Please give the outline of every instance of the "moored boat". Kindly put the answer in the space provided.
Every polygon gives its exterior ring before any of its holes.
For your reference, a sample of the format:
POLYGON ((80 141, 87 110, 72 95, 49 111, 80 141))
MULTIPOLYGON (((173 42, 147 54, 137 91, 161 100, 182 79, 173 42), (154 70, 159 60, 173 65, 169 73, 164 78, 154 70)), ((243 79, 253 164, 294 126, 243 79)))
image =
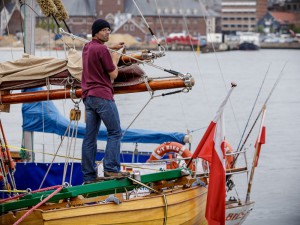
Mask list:
MULTIPOLYGON (((183 159, 186 165, 182 165, 180 169, 172 168, 168 170, 139 176, 138 171, 132 171, 132 177, 121 180, 104 180, 100 183, 83 185, 79 184, 71 186, 64 182, 55 187, 47 186, 47 190, 36 189, 32 191, 28 190, 22 194, 17 194, 1 202, 1 220, 8 224, 18 223, 23 224, 84 224, 88 223, 123 224, 206 224, 205 212, 207 193, 206 183, 211 187, 216 187, 216 185, 206 181, 210 173, 199 174, 188 166, 190 162, 194 163, 197 160, 189 155, 183 155, 190 157, 183 159), (139 190, 144 188, 148 190, 141 196, 136 194, 139 190), (202 175, 206 178, 201 180, 202 175)), ((185 75, 175 71, 159 68, 174 75, 174 79, 148 79, 135 63, 144 61, 144 58, 140 59, 136 56, 119 53, 130 58, 130 66, 121 67, 131 71, 120 78, 132 78, 132 75, 138 75, 137 83, 131 79, 127 82, 115 82, 114 86, 116 93, 127 93, 147 91, 151 94, 157 90, 181 88, 168 94, 190 90, 194 83, 191 75, 185 75), (132 74, 136 69, 140 72, 132 74), (154 81, 158 83, 153 85, 154 81)), ((1 96, 2 103, 9 104, 24 102, 33 102, 52 99, 62 99, 71 98, 77 105, 76 100, 80 95, 80 81, 64 77, 60 80, 60 76, 43 78, 41 85, 34 82, 34 86, 42 86, 46 84, 60 84, 64 81, 72 81, 59 90, 47 90, 36 92, 30 92, 18 94, 4 93, 1 96)), ((226 215, 222 218, 239 225, 244 221, 254 203, 247 198, 246 202, 228 200, 226 206, 226 215)), ((75 108, 69 121, 78 121, 79 111, 75 108)), ((3 91, 12 90, 15 83, 5 86, 10 83, 3 83, 4 87, 3 91)), ((12 184, 13 188, 12 192, 23 193, 12 184)), ((24 80, 18 80, 17 86, 24 84, 24 80)), ((69 76, 72 73, 64 68, 65 74, 69 76)), ((222 196, 214 202, 225 201, 222 196)), ((7 153, 4 162, 11 160, 7 153)), ((10 180, 9 176, 2 178, 6 182, 10 180)), ((2 147, 8 150, 6 142, 2 147)), ((224 189, 225 184, 218 186, 224 189)), ((4 166, 11 170, 6 163, 4 166)), ((235 168, 229 167, 230 171, 235 168)), ((41 68, 36 70, 40 72, 41 68)), ((6 170, 2 168, 2 172, 6 170)))
POLYGON ((239 44, 239 50, 258 50, 260 49, 259 46, 256 45, 256 44, 249 42, 241 42, 243 43, 239 44))
MULTIPOLYGON (((204 216, 207 190, 206 188, 196 184, 195 180, 186 171, 180 170, 160 172, 160 173, 144 175, 140 177, 140 181, 130 178, 119 180, 104 181, 100 183, 90 184, 83 186, 66 187, 49 201, 33 211, 30 215, 22 220, 20 224, 93 224, 96 222, 98 224, 207 224, 204 216), (130 191, 142 183, 147 183, 152 192, 145 196, 141 197, 135 197, 135 193, 130 191), (107 192, 105 195, 98 194, 107 192)), ((24 209, 25 206, 33 206, 41 198, 45 198, 51 193, 47 193, 43 192, 39 193, 32 193, 29 198, 24 197, 20 202, 10 202, 1 204, 2 213, 8 212, 0 217, 1 221, 5 224, 13 224, 31 209, 24 209), (22 208, 14 213, 7 211, 17 209, 15 208, 22 208)))

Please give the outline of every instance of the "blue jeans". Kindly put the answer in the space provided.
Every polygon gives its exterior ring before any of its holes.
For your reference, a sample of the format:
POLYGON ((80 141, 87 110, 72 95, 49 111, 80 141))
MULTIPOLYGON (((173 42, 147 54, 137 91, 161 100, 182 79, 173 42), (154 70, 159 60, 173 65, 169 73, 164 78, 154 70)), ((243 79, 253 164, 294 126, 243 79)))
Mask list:
POLYGON ((122 135, 119 116, 118 111, 116 105, 114 101, 92 96, 89 96, 84 99, 84 101, 86 112, 86 130, 82 145, 82 163, 83 181, 90 181, 96 178, 97 176, 96 166, 95 162, 97 149, 97 136, 99 131, 100 125, 102 120, 107 129, 107 141, 103 163, 104 171, 113 172, 120 172, 120 142, 122 135))

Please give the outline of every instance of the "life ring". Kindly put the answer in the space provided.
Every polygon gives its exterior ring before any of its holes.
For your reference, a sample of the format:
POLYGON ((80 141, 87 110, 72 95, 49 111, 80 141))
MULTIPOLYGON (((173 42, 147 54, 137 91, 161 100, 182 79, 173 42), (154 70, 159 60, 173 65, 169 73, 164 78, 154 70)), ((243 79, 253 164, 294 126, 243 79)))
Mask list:
MULTIPOLYGON (((192 154, 187 147, 177 142, 165 142, 157 147, 152 153, 150 157, 147 161, 154 160, 159 160, 167 153, 175 153, 179 155, 184 158, 191 158, 192 156, 192 154)), ((178 168, 178 163, 174 161, 172 161, 170 165, 167 165, 167 169, 178 168)), ((194 163, 191 163, 189 167, 192 171, 196 171, 196 167, 194 163)), ((187 165, 190 159, 186 159, 185 162, 187 165)))

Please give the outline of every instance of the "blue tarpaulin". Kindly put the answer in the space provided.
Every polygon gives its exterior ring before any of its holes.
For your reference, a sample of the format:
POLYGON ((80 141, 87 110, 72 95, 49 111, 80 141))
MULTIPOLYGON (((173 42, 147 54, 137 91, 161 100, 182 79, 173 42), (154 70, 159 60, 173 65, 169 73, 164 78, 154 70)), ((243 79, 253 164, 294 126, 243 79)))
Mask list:
MULTIPOLYGON (((23 124, 22 126, 24 131, 33 131, 38 132, 53 133, 62 136, 65 134, 66 130, 69 125, 70 121, 63 116, 58 110, 52 101, 41 101, 43 102, 31 103, 24 103, 22 107, 23 124)), ((155 143, 160 144, 164 142, 178 142, 184 145, 183 139, 185 135, 184 133, 176 132, 168 132, 148 130, 138 129, 128 129, 123 137, 121 141, 129 143, 155 143)), ((106 128, 101 126, 100 131, 98 135, 98 140, 106 141, 107 137, 107 133, 106 128)), ((83 138, 85 133, 85 124, 79 122, 78 131, 78 138, 83 138)), ((29 92, 41 90, 42 89, 28 89, 25 91, 29 92)))

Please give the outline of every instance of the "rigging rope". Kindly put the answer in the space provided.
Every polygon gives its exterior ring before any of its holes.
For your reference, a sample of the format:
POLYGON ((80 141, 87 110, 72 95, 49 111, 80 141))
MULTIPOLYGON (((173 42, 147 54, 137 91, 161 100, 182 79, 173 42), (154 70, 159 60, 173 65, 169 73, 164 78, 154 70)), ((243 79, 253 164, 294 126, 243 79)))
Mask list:
MULTIPOLYGON (((210 44, 212 44, 213 52, 216 59, 219 70, 222 78, 225 90, 226 91, 228 89, 226 85, 226 80, 225 82, 224 74, 223 74, 221 66, 220 61, 216 53, 215 46, 213 42, 210 44)), ((235 121, 236 126, 239 133, 240 135, 241 133, 240 128, 238 124, 236 115, 230 98, 229 99, 230 107, 232 111, 235 121)), ((202 2, 200 0, 199 2, 200 6, 206 14, 206 15, 208 14, 206 9, 204 7, 202 2)), ((206 26, 208 26, 207 20, 205 15, 204 18, 203 16, 206 26)), ((212 40, 211 36, 209 31, 208 34, 211 40, 212 40)))
POLYGON ((23 221, 26 217, 36 209, 41 206, 41 205, 45 203, 50 199, 56 194, 62 190, 63 188, 63 186, 61 186, 56 189, 58 190, 56 190, 52 193, 49 195, 44 199, 36 205, 29 210, 19 219, 17 219, 19 220, 15 222, 14 225, 16 225, 23 221))
POLYGON ((63 136, 61 141, 58 147, 56 152, 55 152, 54 156, 46 173, 44 176, 44 177, 41 183, 39 188, 41 188, 43 185, 46 178, 47 177, 50 170, 53 164, 58 152, 59 151, 61 146, 62 146, 63 141, 66 136, 66 135, 69 131, 72 124, 72 121, 70 121, 64 135, 63 136))
POLYGON ((158 46, 158 48, 160 52, 162 51, 164 52, 165 50, 163 46, 162 47, 159 41, 154 33, 147 22, 140 9, 136 3, 135 0, 132 0, 138 11, 149 31, 155 40, 158 46))
MULTIPOLYGON (((122 56, 125 56, 133 60, 142 64, 146 64, 147 65, 163 71, 174 75, 180 77, 178 78, 183 78, 184 76, 183 74, 177 71, 171 69, 167 69, 160 66, 154 64, 154 63, 141 60, 133 57, 129 54, 124 53, 113 49, 108 48, 110 51, 118 54, 122 56)), ((89 42, 88 40, 77 36, 71 33, 69 33, 65 31, 61 28, 59 30, 61 34, 67 35, 72 37, 73 38, 83 42, 87 43, 89 42)), ((157 57, 162 57, 161 53, 157 53, 157 57)))

